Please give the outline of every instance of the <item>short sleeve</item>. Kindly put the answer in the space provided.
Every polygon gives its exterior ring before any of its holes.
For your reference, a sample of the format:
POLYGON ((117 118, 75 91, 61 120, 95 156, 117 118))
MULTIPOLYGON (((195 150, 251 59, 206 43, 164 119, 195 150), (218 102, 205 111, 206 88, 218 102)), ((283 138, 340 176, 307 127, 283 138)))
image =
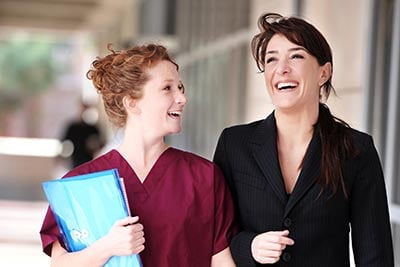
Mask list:
POLYGON ((47 254, 49 256, 51 256, 51 252, 52 244, 57 240, 59 240, 60 244, 64 247, 65 247, 63 242, 61 236, 60 232, 50 208, 49 209, 48 207, 47 212, 40 231, 40 235, 41 239, 43 252, 47 254))
POLYGON ((214 229, 214 236, 213 255, 214 255, 228 247, 233 235, 237 233, 237 227, 234 220, 235 216, 235 212, 233 203, 231 195, 223 177, 222 173, 218 167, 214 163, 214 194, 215 198, 214 207, 214 214, 215 218, 214 229))

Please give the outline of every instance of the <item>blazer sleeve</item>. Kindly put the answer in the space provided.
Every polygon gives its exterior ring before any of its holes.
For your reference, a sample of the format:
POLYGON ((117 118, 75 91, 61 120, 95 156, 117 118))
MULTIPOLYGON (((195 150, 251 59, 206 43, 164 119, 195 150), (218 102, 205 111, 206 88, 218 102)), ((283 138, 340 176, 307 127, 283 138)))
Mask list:
POLYGON ((386 267, 394 266, 394 261, 393 248, 390 224, 387 197, 385 187, 384 177, 379 157, 372 139, 369 135, 363 145, 363 152, 357 157, 358 173, 350 195, 351 207, 351 214, 350 214, 352 238, 353 250, 356 266, 371 267, 388 266, 386 267))
MULTIPOLYGON (((255 233, 244 231, 242 230, 238 212, 236 212, 236 220, 239 225, 239 232, 235 235, 233 237, 230 244, 231 253, 237 266, 250 267, 257 266, 257 263, 252 256, 251 249, 251 245, 252 241, 257 234, 255 233)), ((235 162, 230 162, 229 158, 231 158, 227 149, 231 146, 235 146, 234 142, 229 142, 227 137, 226 128, 220 135, 214 155, 213 160, 220 168, 225 178, 232 195, 236 211, 238 211, 237 200, 237 196, 233 179, 231 166, 235 162)))

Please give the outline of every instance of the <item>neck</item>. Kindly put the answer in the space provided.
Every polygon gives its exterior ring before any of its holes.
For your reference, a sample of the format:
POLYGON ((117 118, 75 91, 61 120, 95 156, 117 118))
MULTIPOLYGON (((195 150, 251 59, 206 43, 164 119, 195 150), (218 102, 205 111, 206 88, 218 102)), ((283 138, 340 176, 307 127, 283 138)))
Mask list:
POLYGON ((277 135, 279 140, 281 141, 300 144, 301 143, 307 143, 311 140, 313 133, 314 125, 317 121, 318 117, 318 109, 315 110, 296 113, 286 113, 282 111, 276 110, 275 115, 277 130, 277 135))
POLYGON ((129 163, 133 163, 137 166, 144 168, 151 166, 168 147, 168 146, 164 141, 164 137, 149 137, 143 134, 138 133, 137 131, 132 129, 126 128, 124 132, 124 138, 121 144, 117 150, 120 152, 129 163))

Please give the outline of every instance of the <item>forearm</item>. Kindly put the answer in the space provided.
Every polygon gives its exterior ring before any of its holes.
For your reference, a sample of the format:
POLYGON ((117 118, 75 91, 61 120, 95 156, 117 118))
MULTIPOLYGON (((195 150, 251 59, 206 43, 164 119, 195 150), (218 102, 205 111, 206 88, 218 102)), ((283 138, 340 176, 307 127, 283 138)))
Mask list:
POLYGON ((233 237, 233 238, 230 245, 230 249, 235 262, 238 266, 257 266, 257 264, 252 255, 251 250, 251 244, 253 240, 257 234, 244 231, 242 231, 233 237))
POLYGON ((52 249, 52 253, 51 266, 63 267, 64 266, 103 266, 111 256, 126 256, 139 253, 144 250, 144 244, 145 240, 144 237, 143 226, 138 222, 139 218, 137 217, 127 217, 116 221, 107 235, 99 239, 86 248, 78 252, 69 253, 60 245, 58 241, 54 242, 52 249))
POLYGON ((216 254, 212 256, 211 267, 234 267, 236 266, 233 260, 229 247, 227 247, 227 248, 216 254))
POLYGON ((57 240, 52 246, 51 267, 64 267, 74 266, 78 267, 80 266, 84 267, 88 266, 99 267, 103 266, 108 260, 110 256, 104 249, 102 249, 101 241, 96 242, 91 245, 83 250, 76 252, 68 252, 62 247, 57 240))

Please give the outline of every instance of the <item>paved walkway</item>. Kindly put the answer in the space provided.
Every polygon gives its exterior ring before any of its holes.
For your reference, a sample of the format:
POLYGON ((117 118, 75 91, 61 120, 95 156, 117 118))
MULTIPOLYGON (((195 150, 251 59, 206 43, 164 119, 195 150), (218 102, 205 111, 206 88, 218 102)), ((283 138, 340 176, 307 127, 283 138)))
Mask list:
POLYGON ((44 215, 46 211, 47 205, 45 202, 34 202, 12 201, 0 200, 0 266, 9 267, 24 267, 28 266, 33 267, 39 267, 50 266, 50 262, 48 257, 42 253, 39 235, 39 232, 44 215))

